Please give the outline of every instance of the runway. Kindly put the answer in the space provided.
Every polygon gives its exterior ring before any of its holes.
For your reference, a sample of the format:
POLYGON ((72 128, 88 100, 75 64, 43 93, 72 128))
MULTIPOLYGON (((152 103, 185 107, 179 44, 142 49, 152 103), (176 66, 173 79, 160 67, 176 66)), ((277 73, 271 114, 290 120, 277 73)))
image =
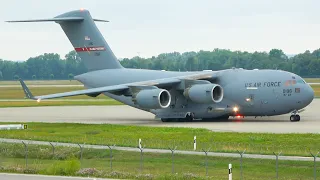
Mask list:
POLYGON ((314 99, 312 103, 308 106, 304 112, 300 113, 301 118, 301 122, 289 122, 289 114, 285 115, 270 117, 246 117, 243 119, 231 119, 227 121, 211 122, 182 122, 164 123, 157 119, 154 119, 154 115, 128 106, 62 106, 40 107, 8 108, 0 108, 0 122, 57 122, 80 123, 88 123, 101 124, 105 123, 112 124, 119 124, 162 127, 182 127, 205 128, 213 131, 230 132, 256 132, 279 133, 320 133, 320 118, 318 117, 318 113, 320 105, 320 99, 314 99))

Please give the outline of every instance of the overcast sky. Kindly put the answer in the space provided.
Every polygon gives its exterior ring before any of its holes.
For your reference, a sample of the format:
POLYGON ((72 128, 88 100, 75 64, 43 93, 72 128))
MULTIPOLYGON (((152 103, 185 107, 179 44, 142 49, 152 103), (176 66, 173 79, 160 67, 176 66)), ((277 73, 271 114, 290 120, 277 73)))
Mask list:
POLYGON ((107 23, 96 23, 113 51, 118 58, 132 57, 138 55, 145 57, 157 56, 159 53, 178 51, 178 52, 207 50, 211 51, 215 48, 221 48, 246 51, 268 51, 272 48, 280 48, 287 54, 301 53, 307 50, 314 50, 320 48, 320 0, 314 0, 181 0, 57 0, 14 0, 6 1, 2 0, 0 8, 0 58, 11 60, 23 60, 49 52, 59 53, 62 57, 73 49, 71 44, 58 24, 50 22, 42 23, 5 23, 6 20, 45 18, 50 18, 68 11, 84 8, 90 11, 91 15, 95 18, 105 19, 111 21, 107 23))

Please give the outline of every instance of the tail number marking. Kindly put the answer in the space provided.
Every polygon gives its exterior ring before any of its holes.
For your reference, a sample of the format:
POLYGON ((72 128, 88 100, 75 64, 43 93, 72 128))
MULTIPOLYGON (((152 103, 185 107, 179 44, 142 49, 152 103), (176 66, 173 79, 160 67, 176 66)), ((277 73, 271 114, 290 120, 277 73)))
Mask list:
POLYGON ((75 48, 75 51, 78 52, 84 52, 87 51, 85 52, 96 51, 105 51, 106 50, 105 47, 101 46, 103 47, 79 47, 75 48))

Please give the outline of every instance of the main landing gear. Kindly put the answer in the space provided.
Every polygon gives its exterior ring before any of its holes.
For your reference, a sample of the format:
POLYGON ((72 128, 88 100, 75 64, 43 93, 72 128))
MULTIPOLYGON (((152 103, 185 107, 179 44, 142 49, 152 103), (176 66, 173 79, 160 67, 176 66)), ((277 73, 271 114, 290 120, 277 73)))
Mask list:
POLYGON ((188 114, 187 114, 185 118, 161 118, 161 121, 164 122, 192 122, 194 119, 194 114, 192 113, 188 114))
POLYGON ((291 122, 295 122, 300 121, 300 116, 298 114, 294 114, 290 116, 290 120, 291 122))

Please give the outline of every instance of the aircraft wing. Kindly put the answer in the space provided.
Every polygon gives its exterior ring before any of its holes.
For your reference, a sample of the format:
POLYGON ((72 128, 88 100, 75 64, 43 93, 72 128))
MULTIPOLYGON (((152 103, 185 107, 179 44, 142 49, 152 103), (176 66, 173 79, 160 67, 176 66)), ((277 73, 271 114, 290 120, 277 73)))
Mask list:
POLYGON ((145 86, 147 87, 156 86, 171 85, 180 83, 181 81, 185 79, 192 80, 205 79, 212 78, 213 74, 214 73, 208 73, 206 74, 202 73, 198 73, 200 74, 195 74, 177 77, 169 78, 157 79, 148 81, 144 81, 131 83, 116 85, 107 86, 82 90, 73 91, 61 93, 37 96, 33 96, 31 92, 24 82, 20 78, 19 80, 26 96, 27 98, 32 99, 39 101, 45 99, 49 99, 65 97, 81 95, 100 94, 100 93, 109 92, 119 92, 130 89, 130 87, 139 86, 145 86))

